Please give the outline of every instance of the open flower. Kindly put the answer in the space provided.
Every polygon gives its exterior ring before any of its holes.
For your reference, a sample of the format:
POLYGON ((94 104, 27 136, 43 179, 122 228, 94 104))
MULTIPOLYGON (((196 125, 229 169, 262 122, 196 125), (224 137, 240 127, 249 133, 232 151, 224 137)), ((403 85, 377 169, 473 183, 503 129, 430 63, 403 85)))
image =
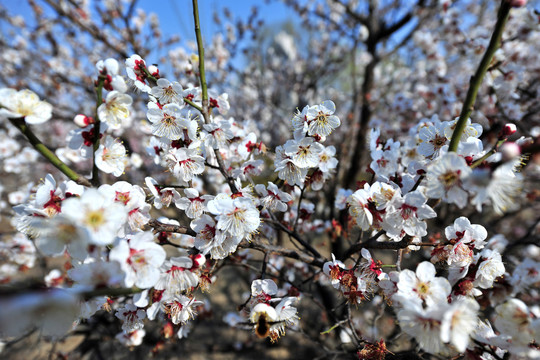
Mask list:
POLYGON ((182 256, 180 257, 176 257, 166 261, 161 267, 161 273, 160 278, 154 287, 157 290, 164 290, 172 294, 181 292, 187 290, 191 290, 192 287, 196 287, 199 282, 199 277, 191 270, 195 268, 192 259, 186 256, 182 256))
POLYGON ((166 156, 166 162, 169 168, 174 175, 181 180, 186 181, 186 182, 192 180, 194 176, 203 173, 205 168, 204 159, 199 153, 197 149, 179 148, 172 148, 166 156))
POLYGON ((450 142, 445 135, 444 132, 445 126, 448 124, 445 122, 440 122, 437 118, 433 124, 429 123, 425 125, 420 127, 419 134, 419 141, 420 143, 417 149, 418 153, 426 157, 436 156, 439 154, 439 150, 445 145, 450 142))
POLYGON ((416 303, 411 303, 397 313, 397 317, 401 328, 403 332, 413 337, 417 341, 420 348, 432 354, 437 354, 446 351, 445 346, 440 336, 441 328, 441 322, 444 312, 444 306, 435 306, 424 308, 420 305, 416 303))
POLYGON ((418 191, 407 193, 403 198, 396 199, 392 207, 393 210, 388 212, 385 223, 383 221, 383 227, 391 238, 399 238, 403 232, 411 236, 421 237, 427 235, 427 225, 423 220, 435 217, 437 215, 433 209, 426 204, 427 199, 418 191))
POLYGON ((466 191, 462 188, 462 182, 471 173, 471 169, 467 165, 466 161, 454 152, 450 152, 435 160, 428 168, 426 177, 427 183, 427 190, 426 194, 430 198, 442 199, 447 202, 456 204, 459 208, 463 208, 466 204, 468 195, 466 191))
POLYGON ((283 147, 282 146, 278 146, 275 151, 276 152, 274 161, 275 171, 278 172, 278 177, 283 180, 287 181, 291 185, 295 185, 302 186, 308 170, 307 168, 301 168, 294 163, 291 156, 287 155, 283 147))
POLYGON ((86 249, 89 244, 91 239, 87 231, 84 227, 80 226, 70 218, 62 214, 60 214, 52 218, 37 217, 31 221, 31 225, 39 229, 39 236, 35 239, 35 243, 39 250, 48 255, 61 255, 65 250, 73 257, 82 260, 88 255, 86 249))
POLYGON ((301 168, 305 168, 314 167, 318 166, 320 155, 323 150, 324 150, 324 146, 317 142, 311 137, 306 137, 299 141, 291 140, 287 141, 285 145, 285 151, 286 155, 290 156, 294 164, 301 168))
POLYGON ((126 150, 122 143, 108 135, 95 153, 95 162, 97 167, 102 171, 106 173, 111 173, 117 177, 122 175, 124 171, 126 160, 127 162, 126 154, 126 150))
POLYGON ((402 270, 399 275, 399 281, 397 285, 398 291, 393 298, 397 300, 402 304, 409 303, 416 303, 421 306, 424 301, 428 306, 446 304, 451 291, 451 286, 447 279, 440 277, 435 277, 435 266, 429 262, 425 261, 418 265, 415 273, 407 269, 402 270))
POLYGON ((261 203, 264 207, 269 209, 273 211, 277 211, 286 212, 288 207, 287 203, 292 200, 292 196, 289 194, 282 191, 272 182, 268 182, 267 188, 262 184, 257 184, 254 189, 262 196, 261 203))
POLYGON ((172 104, 167 104, 160 108, 150 108, 147 113, 147 118, 152 124, 152 133, 157 136, 166 138, 172 140, 177 140, 182 137, 184 129, 189 128, 189 120, 182 117, 181 108, 178 104, 170 103, 172 104))
POLYGON ((8 118, 17 118, 24 117, 27 124, 40 124, 49 120, 52 115, 52 105, 44 101, 40 101, 39 97, 33 92, 29 90, 23 90, 19 91, 9 88, 0 89, 0 116, 4 116, 8 118))
POLYGON ((135 235, 130 237, 129 242, 123 240, 116 246, 112 249, 109 256, 111 260, 116 260, 121 264, 122 270, 126 273, 125 286, 130 287, 134 285, 140 288, 145 289, 152 287, 158 282, 160 275, 160 267, 166 259, 166 253, 162 246, 155 243, 153 234, 150 232, 140 232, 135 235))
POLYGON ((150 177, 146 177, 145 180, 147 187, 152 194, 154 207, 157 209, 161 209, 163 206, 168 207, 174 199, 175 202, 181 198, 180 195, 175 188, 167 187, 163 187, 158 184, 156 180, 150 177))
POLYGON ((332 252, 332 261, 325 262, 323 266, 323 273, 330 277, 332 286, 337 289, 341 288, 340 287, 340 281, 343 275, 341 271, 346 269, 345 264, 341 261, 336 259, 334 254, 332 252))
POLYGON ((122 328, 125 333, 130 333, 134 331, 142 329, 144 325, 142 321, 146 317, 146 313, 144 309, 138 309, 135 305, 131 304, 126 304, 123 308, 119 308, 115 314, 116 317, 123 321, 122 328))
POLYGON ((505 273, 505 269, 504 265, 502 261, 501 254, 495 250, 488 249, 484 249, 480 254, 480 258, 477 272, 475 278, 474 285, 482 288, 487 289, 492 287, 494 281, 505 273))
POLYGON ((278 291, 278 287, 274 281, 270 279, 257 279, 252 281, 251 288, 251 296, 255 298, 259 298, 260 302, 266 302, 272 295, 276 295, 278 291))
POLYGON ((214 149, 223 148, 227 147, 228 141, 235 137, 231 129, 230 123, 224 120, 222 120, 218 122, 213 122, 208 124, 204 124, 203 127, 204 130, 207 134, 205 138, 205 145, 214 149))
POLYGON ((151 94, 157 98, 161 104, 175 103, 180 105, 183 104, 183 89, 181 85, 177 82, 171 82, 165 78, 161 78, 157 80, 157 85, 151 89, 151 94))
POLYGON ((364 188, 358 190, 351 195, 347 200, 349 207, 349 213, 356 221, 358 226, 363 230, 367 230, 372 226, 376 228, 380 227, 383 219, 382 217, 385 211, 384 209, 381 210, 377 209, 377 204, 372 195, 372 190, 369 184, 365 183, 364 188))
POLYGON ((332 131, 340 125, 340 119, 335 115, 333 115, 335 111, 335 105, 331 100, 327 100, 319 105, 311 106, 307 111, 306 116, 308 124, 308 135, 312 136, 316 135, 321 136, 325 136, 329 135, 332 131))
POLYGON ((200 217, 203 213, 206 203, 213 198, 211 195, 203 195, 201 196, 197 190, 193 188, 188 188, 184 190, 186 197, 181 197, 175 200, 175 204, 177 208, 184 210, 187 216, 192 219, 200 217))
POLYGON ((196 314, 195 307, 203 304, 203 302, 195 300, 195 298, 190 298, 186 296, 176 294, 162 301, 162 310, 174 324, 185 324, 188 320, 193 319, 196 314))
POLYGON ((460 353, 465 351, 469 342, 470 335, 476 330, 478 322, 477 313, 480 307, 476 301, 470 298, 464 298, 452 303, 443 316, 441 324, 441 340, 446 343, 451 343, 460 353))
POLYGON ((271 335, 271 340, 275 342, 280 335, 285 335, 285 326, 291 326, 297 324, 299 317, 297 313, 297 307, 292 306, 298 299, 294 297, 285 297, 278 304, 275 308, 277 316, 277 321, 271 325, 270 329, 271 335))
POLYGON ((197 233, 194 243, 194 246, 205 255, 209 253, 212 259, 221 259, 227 256, 228 252, 223 249, 222 245, 226 237, 224 233, 216 228, 216 223, 211 216, 204 214, 202 216, 192 221, 190 225, 193 230, 197 233))
MULTIPOLYGON (((480 124, 472 123, 470 117, 467 121, 465 128, 460 138, 460 142, 464 142, 470 137, 478 138, 482 134, 483 130, 482 126, 480 124)), ((444 133, 447 139, 451 139, 455 128, 459 119, 458 117, 452 121, 445 122, 444 133)))
POLYGON ((121 93, 117 91, 112 91, 107 94, 106 101, 97 108, 98 115, 100 120, 108 124, 111 129, 118 129, 122 126, 122 122, 129 117, 130 113, 129 107, 131 106, 133 100, 129 95, 121 93))
POLYGON ((96 189, 87 189, 80 198, 72 197, 64 201, 62 206, 63 214, 71 220, 73 224, 83 227, 89 242, 96 245, 108 245, 112 243, 118 231, 127 219, 127 211, 124 205, 113 201, 113 199, 109 199, 96 189))
POLYGON ((237 237, 241 239, 253 233, 260 225, 260 221, 259 212, 251 200, 244 197, 238 197, 234 199, 224 194, 220 194, 213 200, 208 203, 208 208, 209 212, 215 215, 218 221, 216 228, 225 232, 227 232, 232 236, 237 237))
POLYGON ((100 186, 99 190, 114 200, 114 201, 125 205, 128 216, 127 223, 123 230, 127 233, 140 230, 143 225, 147 223, 150 219, 149 211, 151 206, 145 202, 146 195, 141 187, 137 185, 133 185, 125 181, 120 181, 111 185, 105 184, 100 186))
POLYGON ((85 286, 89 286, 93 288, 114 287, 121 287, 124 283, 125 275, 121 268, 119 263, 115 261, 108 262, 99 260, 97 261, 79 264, 74 264, 74 267, 68 271, 68 277, 78 284, 85 286))

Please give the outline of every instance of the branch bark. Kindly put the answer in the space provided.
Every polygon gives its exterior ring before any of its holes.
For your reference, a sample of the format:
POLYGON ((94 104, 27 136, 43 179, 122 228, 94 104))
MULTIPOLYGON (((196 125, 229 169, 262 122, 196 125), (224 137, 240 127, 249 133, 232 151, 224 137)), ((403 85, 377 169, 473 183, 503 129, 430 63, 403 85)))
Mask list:
POLYGON ((91 187, 92 185, 86 178, 73 170, 63 162, 49 149, 43 144, 41 140, 37 137, 26 123, 24 118, 18 118, 9 120, 28 140, 33 147, 53 165, 63 173, 70 179, 83 186, 91 187))
MULTIPOLYGON (((204 61, 204 48, 200 26, 198 7, 198 0, 192 0, 193 6, 193 12, 198 51, 199 59, 199 73, 202 96, 202 107, 201 112, 205 123, 207 124, 211 123, 209 112, 209 104, 204 61)), ((214 149, 214 154, 218 164, 219 170, 224 177, 230 188, 232 193, 238 193, 238 190, 234 182, 234 179, 227 173, 223 159, 218 149, 214 149)))
POLYGON ((488 46, 474 76, 470 79, 470 85, 465 99, 449 145, 449 151, 456 152, 460 140, 474 106, 478 92, 482 83, 482 81, 490 65, 495 53, 500 46, 503 32, 509 17, 511 6, 508 0, 502 0, 499 11, 496 25, 488 46))

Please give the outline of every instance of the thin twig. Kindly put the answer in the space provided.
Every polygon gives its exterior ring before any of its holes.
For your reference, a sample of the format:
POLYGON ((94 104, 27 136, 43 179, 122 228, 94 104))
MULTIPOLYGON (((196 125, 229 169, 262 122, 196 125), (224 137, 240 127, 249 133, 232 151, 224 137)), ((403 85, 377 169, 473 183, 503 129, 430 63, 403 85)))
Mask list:
POLYGON ((283 231, 288 234, 295 239, 303 246, 314 255, 318 258, 322 258, 322 257, 318 251, 305 240, 295 231, 293 231, 288 228, 284 225, 277 221, 276 221, 272 223, 275 224, 283 231))
POLYGON ((289 249, 281 247, 268 245, 260 243, 251 242, 249 243, 242 243, 238 246, 245 248, 251 248, 263 251, 263 252, 274 253, 286 257, 302 261, 306 263, 317 267, 322 268, 324 263, 322 259, 313 257, 302 252, 289 249))
MULTIPOLYGON (((199 59, 199 75, 202 94, 202 109, 199 110, 203 116, 205 124, 211 123, 209 112, 209 105, 207 85, 205 73, 204 56, 204 48, 200 26, 198 7, 198 0, 192 0, 193 8, 193 13, 198 51, 199 59)), ((234 182, 234 179, 228 174, 222 157, 218 149, 214 149, 214 154, 219 167, 219 171, 221 172, 229 186, 233 194, 238 193, 238 190, 234 182)))
POLYGON ((305 186, 301 188, 301 191, 300 196, 298 202, 296 218, 294 223, 293 230, 294 231, 296 231, 300 215, 301 202, 302 202, 305 189, 305 186))
POLYGON ((503 140, 499 140, 493 148, 483 156, 480 158, 474 161, 470 166, 471 169, 473 169, 480 165, 491 156, 497 152, 499 147, 507 140, 505 139, 501 139, 503 140))
POLYGON ((96 163, 96 153, 99 148, 100 142, 100 120, 98 114, 98 110, 103 101, 103 94, 102 94, 105 77, 102 75, 100 75, 97 83, 95 88, 96 96, 96 103, 95 112, 94 119, 95 117, 94 130, 93 147, 93 158, 92 177, 91 181, 93 185, 97 187, 100 183, 99 178, 99 170, 96 163))

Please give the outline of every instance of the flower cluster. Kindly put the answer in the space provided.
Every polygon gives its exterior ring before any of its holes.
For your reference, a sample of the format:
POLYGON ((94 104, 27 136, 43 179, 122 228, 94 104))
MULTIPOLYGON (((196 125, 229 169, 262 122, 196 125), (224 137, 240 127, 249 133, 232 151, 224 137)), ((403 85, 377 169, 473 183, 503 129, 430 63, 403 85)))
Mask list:
MULTIPOLYGON (((460 51, 475 57, 493 44, 485 33, 472 31, 465 38, 456 4, 445 1, 409 13, 420 24, 439 22, 446 33, 412 32, 405 42, 417 45, 409 68, 388 56, 396 42, 383 18, 374 29, 359 12, 354 22, 355 6, 337 1, 315 7, 321 24, 342 24, 344 37, 349 23, 363 23, 354 28, 354 56, 336 60, 355 76, 357 66, 365 66, 361 90, 353 78, 354 96, 344 96, 334 85, 318 89, 321 79, 303 76, 309 68, 334 73, 335 53, 342 53, 348 43, 326 35, 309 44, 309 58, 295 49, 293 38, 283 32, 277 35, 262 59, 266 71, 250 62, 241 72, 224 65, 234 44, 232 29, 227 40, 218 37, 197 55, 172 49, 168 55, 173 66, 169 74, 137 54, 125 59, 123 66, 112 58, 96 62, 94 71, 82 71, 85 80, 92 79, 96 103, 54 106, 38 97, 52 101, 49 78, 25 91, 23 78, 14 88, 0 89, 0 160, 3 170, 21 179, 0 203, 1 214, 14 204, 11 224, 18 232, 3 234, 0 243, 0 298, 0 352, 36 330, 56 342, 73 329, 96 329, 110 325, 120 331, 115 337, 99 334, 84 339, 109 339, 130 347, 151 345, 156 355, 171 338, 184 339, 199 322, 214 315, 204 292, 211 289, 228 289, 227 305, 239 305, 223 319, 229 325, 253 331, 256 337, 276 342, 289 328, 288 337, 306 335, 330 356, 380 359, 398 347, 393 340, 399 332, 412 340, 409 347, 440 357, 487 359, 539 358, 540 322, 537 303, 540 268, 535 212, 539 194, 534 181, 538 175, 538 126, 528 130, 521 118, 536 124, 537 62, 538 18, 522 9, 513 10, 511 21, 523 21, 502 38, 502 46, 490 61, 483 86, 480 66, 464 105, 457 102, 469 80, 469 64, 456 73, 460 51), (71 180, 61 181, 50 173, 36 185, 28 180, 33 173, 48 173, 35 165, 40 154, 71 180), (305 93, 284 91, 293 78, 306 78, 305 93), (297 104, 303 104, 286 127, 275 120, 297 104), (31 284, 18 281, 38 263, 42 267, 31 284), (65 138, 67 146, 50 151, 44 143, 65 138), (227 78, 226 69, 239 85, 212 84, 227 78), (282 56, 295 60, 294 70, 282 67, 282 56), (284 74, 283 88, 266 86, 284 74), (33 148, 21 146, 15 136, 26 136, 33 148), (217 76, 205 79, 205 66, 217 76), (47 121, 47 134, 38 126, 47 121), (477 89, 484 98, 474 101, 477 89), (127 94, 135 87, 138 97, 127 94), (337 328, 338 337, 327 336, 337 328), (323 53, 331 62, 317 58, 323 53)), ((143 22, 138 15, 126 20, 130 44, 136 49, 143 22)), ((115 28, 124 13, 106 1, 101 15, 115 28)), ((78 14, 83 28, 98 32, 83 7, 63 15, 78 14)), ((14 72, 11 50, 3 55, 6 79, 14 72)), ((525 2, 503 0, 500 13, 523 6, 525 2)), ((77 67, 58 76, 75 84, 77 67)), ((297 3, 297 9, 307 21, 312 8, 297 3)), ((76 4, 49 4, 60 13, 76 4)), ((159 27, 151 21, 153 39, 158 39, 159 27)), ((120 50, 113 38, 106 48, 120 50)), ((51 56, 51 65, 59 66, 57 55, 51 56)), ((74 93, 60 91, 62 101, 74 93)), ((469 8, 478 12, 480 5, 471 3, 469 8)), ((395 9, 390 2, 381 13, 395 9)), ((55 48, 53 34, 46 38, 55 48)), ((53 51, 64 53, 63 45, 53 51)))
POLYGON ((305 107, 302 111, 295 114, 292 120, 294 139, 287 141, 283 146, 279 146, 275 149, 276 154, 274 165, 279 178, 286 181, 291 185, 297 185, 301 187, 309 184, 313 190, 321 190, 324 183, 332 174, 339 163, 335 157, 336 150, 334 146, 325 147, 322 143, 331 132, 341 124, 339 119, 335 114, 335 104, 328 100, 318 105, 305 107))
MULTIPOLYGON (((500 352, 509 351, 517 357, 532 356, 538 352, 526 347, 539 334, 532 329, 538 321, 536 316, 532 316, 524 303, 516 299, 512 299, 496 308, 495 327, 501 331, 500 336, 494 333, 489 322, 480 320, 480 299, 501 280, 506 271, 496 244, 497 237, 486 243, 487 233, 483 226, 470 223, 466 217, 460 217, 444 231, 449 244, 437 247, 432 251, 431 262, 424 261, 417 265, 416 272, 407 269, 385 273, 381 271, 380 263, 373 260, 368 250, 362 249, 362 260, 349 269, 343 262, 335 259, 324 264, 323 271, 328 277, 333 287, 337 289, 350 301, 356 303, 367 299, 367 295, 372 295, 380 292, 394 306, 401 329, 416 340, 420 348, 429 353, 450 356, 467 351, 477 351, 472 339, 501 349, 500 352), (446 276, 437 276, 437 271, 433 263, 439 263, 446 268, 446 276), (522 328, 526 335, 519 340, 510 340, 518 337, 517 322, 525 324, 522 328)), ((538 274, 538 264, 529 261, 524 267, 534 274, 538 274)), ((516 269, 511 281, 515 283, 523 269, 516 269)))

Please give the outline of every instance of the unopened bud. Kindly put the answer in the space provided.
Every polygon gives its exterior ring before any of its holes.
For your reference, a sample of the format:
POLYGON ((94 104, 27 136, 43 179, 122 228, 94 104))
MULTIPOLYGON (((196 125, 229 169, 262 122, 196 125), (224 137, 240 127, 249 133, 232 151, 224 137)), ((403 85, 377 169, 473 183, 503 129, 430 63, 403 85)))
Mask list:
POLYGON ((192 256, 192 259, 194 267, 200 267, 204 264, 206 260, 205 256, 201 254, 197 254, 197 255, 192 256))
POLYGON ((514 159, 521 155, 521 149, 519 145, 514 142, 507 142, 503 144, 502 144, 500 148, 500 151, 503 157, 503 160, 507 160, 506 161, 514 159))
POLYGON ((503 129, 503 135, 508 136, 509 136, 515 133, 517 129, 516 125, 512 123, 508 123, 507 125, 506 123, 503 129))
POLYGON ((82 128, 86 127, 89 125, 94 123, 94 119, 85 115, 81 114, 79 114, 75 116, 73 121, 74 121, 75 124, 82 128))
POLYGON ((171 338, 174 334, 174 327, 172 323, 171 322, 167 322, 163 327, 161 331, 163 335, 164 338, 167 339, 171 338))
POLYGON ((527 2, 527 0, 509 0, 509 2, 512 7, 517 8, 525 6, 527 2))
POLYGON ((150 65, 149 67, 148 65, 148 70, 153 77, 159 78, 159 70, 157 66, 155 65, 150 65))

